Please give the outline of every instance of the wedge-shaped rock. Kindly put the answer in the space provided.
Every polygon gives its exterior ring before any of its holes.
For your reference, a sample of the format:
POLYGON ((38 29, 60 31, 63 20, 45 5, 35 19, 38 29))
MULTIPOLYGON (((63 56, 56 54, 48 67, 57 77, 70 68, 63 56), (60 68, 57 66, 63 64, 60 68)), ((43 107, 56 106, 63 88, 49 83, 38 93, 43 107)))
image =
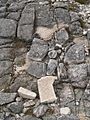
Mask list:
POLYGON ((19 95, 24 98, 33 99, 37 98, 36 97, 36 93, 22 87, 21 86, 18 90, 19 95))
POLYGON ((49 102, 47 103, 55 101, 57 99, 54 91, 53 84, 56 78, 57 80, 57 77, 55 76, 44 76, 46 77, 42 77, 42 78, 38 80, 38 88, 40 97, 40 101, 41 103, 45 102, 49 102))

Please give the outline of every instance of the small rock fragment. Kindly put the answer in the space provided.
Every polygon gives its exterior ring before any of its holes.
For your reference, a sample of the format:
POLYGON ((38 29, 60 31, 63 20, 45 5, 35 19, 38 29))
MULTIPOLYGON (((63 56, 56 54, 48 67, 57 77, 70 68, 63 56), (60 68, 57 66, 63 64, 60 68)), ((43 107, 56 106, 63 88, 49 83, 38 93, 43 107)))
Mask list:
POLYGON ((57 56, 57 51, 53 50, 48 53, 49 58, 56 58, 57 56))
POLYGON ((64 108, 60 108, 60 111, 61 115, 66 115, 70 114, 70 108, 68 107, 62 107, 64 108))
POLYGON ((36 97, 36 93, 22 87, 21 86, 18 90, 19 95, 24 98, 33 99, 37 98, 36 97))
POLYGON ((29 107, 35 105, 35 102, 32 100, 30 100, 24 103, 24 107, 29 107))
POLYGON ((55 76, 44 76, 46 77, 42 77, 42 78, 38 80, 38 88, 40 97, 40 101, 41 103, 46 102, 52 102, 56 100, 57 99, 54 91, 53 84, 56 78, 57 80, 57 77, 55 76))
POLYGON ((40 117, 44 115, 48 109, 48 106, 46 105, 40 105, 33 110, 33 114, 37 117, 40 117))

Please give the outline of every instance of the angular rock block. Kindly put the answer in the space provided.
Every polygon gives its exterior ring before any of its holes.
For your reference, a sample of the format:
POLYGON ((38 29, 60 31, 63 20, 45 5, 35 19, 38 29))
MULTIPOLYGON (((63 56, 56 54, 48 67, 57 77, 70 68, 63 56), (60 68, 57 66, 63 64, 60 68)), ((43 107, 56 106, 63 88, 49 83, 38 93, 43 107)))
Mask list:
POLYGON ((48 103, 51 102, 55 101, 57 99, 54 91, 53 84, 56 78, 57 80, 57 77, 55 76, 44 76, 46 77, 42 77, 42 78, 38 80, 38 88, 40 97, 40 101, 41 103, 48 102, 48 103))
POLYGON ((21 86, 18 90, 19 95, 24 98, 33 99, 35 99, 37 95, 36 94, 36 93, 22 87, 21 86))

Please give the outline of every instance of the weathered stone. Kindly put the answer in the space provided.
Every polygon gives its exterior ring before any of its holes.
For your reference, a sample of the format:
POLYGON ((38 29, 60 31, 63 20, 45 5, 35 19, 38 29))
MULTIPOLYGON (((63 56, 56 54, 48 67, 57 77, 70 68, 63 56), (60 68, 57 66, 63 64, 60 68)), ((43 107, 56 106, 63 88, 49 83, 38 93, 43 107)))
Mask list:
POLYGON ((1 48, 0 51, 0 60, 8 60, 12 59, 12 55, 11 54, 12 48, 1 48))
POLYGON ((68 107, 62 107, 64 108, 60 108, 60 111, 61 115, 67 115, 71 113, 70 108, 68 107))
POLYGON ((49 25, 53 25, 54 24, 53 19, 53 11, 49 9, 51 8, 47 5, 48 6, 44 6, 40 5, 37 9, 36 15, 37 19, 37 26, 47 26, 48 28, 49 25))
POLYGON ((1 38, 3 39, 0 38, 0 45, 2 45, 7 44, 12 42, 12 40, 10 39, 5 39, 1 38))
POLYGON ((33 113, 36 117, 40 117, 44 115, 48 109, 48 106, 46 105, 41 105, 37 106, 35 109, 34 107, 33 113))
POLYGON ((79 21, 75 21, 77 22, 73 22, 70 26, 69 29, 72 34, 77 35, 82 35, 83 31, 81 27, 81 25, 79 21))
POLYGON ((53 59, 50 59, 48 63, 47 70, 47 75, 51 75, 54 74, 57 66, 57 61, 53 59))
POLYGON ((68 10, 61 8, 56 8, 55 11, 56 18, 59 24, 60 21, 66 22, 64 23, 69 23, 70 21, 70 15, 68 11, 68 10))
POLYGON ((56 93, 58 97, 59 95, 60 97, 60 101, 61 107, 66 106, 70 108, 72 111, 74 109, 74 105, 73 107, 69 105, 71 104, 71 103, 74 99, 74 94, 73 89, 71 85, 66 83, 64 83, 60 85, 59 83, 56 87, 57 89, 56 93))
POLYGON ((85 64, 81 64, 77 65, 70 65, 68 69, 68 72, 69 78, 71 81, 73 86, 77 87, 81 87, 82 88, 86 86, 87 82, 87 65, 85 64))
POLYGON ((50 115, 42 118, 44 119, 42 120, 57 120, 55 116, 51 115, 53 116, 50 115))
POLYGON ((13 113, 17 114, 21 113, 23 109, 23 103, 21 102, 13 102, 9 104, 8 103, 8 107, 7 105, 8 109, 10 109, 13 113))
POLYGON ((80 18, 76 12, 71 12, 73 11, 70 12, 71 22, 73 22, 78 21, 80 18))
POLYGON ((41 103, 46 102, 51 102, 56 100, 57 99, 54 91, 53 84, 56 78, 57 80, 57 77, 55 76, 44 76, 46 77, 42 77, 42 78, 38 80, 38 88, 40 97, 40 101, 41 103), (48 94, 47 95, 47 93, 48 93, 48 94))
POLYGON ((36 97, 36 93, 22 87, 21 86, 18 90, 19 95, 24 98, 33 99, 37 98, 36 97))
POLYGON ((41 42, 38 40, 34 42, 33 42, 29 52, 28 53, 28 59, 34 60, 37 61, 42 61, 46 55, 48 51, 48 44, 46 43, 41 42))
POLYGON ((69 50, 66 52, 64 61, 68 63, 68 64, 73 63, 81 63, 85 61, 85 49, 83 45, 79 45, 75 44, 76 45, 71 46, 69 50))
POLYGON ((18 32, 17 36, 18 38, 23 40, 30 41, 32 37, 33 27, 33 25, 23 25, 18 27, 18 32))
POLYGON ((9 116, 9 117, 4 118, 7 120, 16 120, 16 118, 14 117, 9 116))
POLYGON ((0 77, 0 90, 5 89, 7 88, 11 80, 11 75, 9 74, 7 75, 3 75, 5 76, 0 77))
POLYGON ((59 65, 57 67, 57 75, 59 80, 61 80, 61 78, 67 78, 67 72, 64 64, 63 63, 59 63, 59 65))
POLYGON ((18 21, 20 16, 20 12, 10 12, 7 17, 8 19, 12 19, 18 21))
POLYGON ((24 107, 29 107, 35 105, 35 102, 32 100, 30 100, 24 103, 24 107))
POLYGON ((39 118, 34 117, 27 115, 25 116, 24 116, 20 119, 23 120, 42 120, 39 118))
POLYGON ((0 113, 0 120, 5 120, 5 116, 4 113, 0 113))
POLYGON ((57 117, 57 120, 80 120, 77 116, 71 115, 70 116, 68 115, 64 116, 57 117))
POLYGON ((66 44, 64 43, 67 42, 69 38, 69 36, 66 30, 64 29, 62 29, 56 33, 56 39, 57 37, 56 43, 62 44, 66 44))
POLYGON ((46 72, 46 64, 45 63, 32 61, 31 63, 30 61, 30 64, 27 70, 27 72, 31 75, 35 76, 35 77, 39 78, 43 76, 45 76, 46 72))
POLYGON ((8 74, 9 72, 9 75, 12 71, 12 62, 10 61, 0 61, 0 75, 8 74))
POLYGON ((48 54, 49 58, 56 58, 57 56, 57 51, 56 50, 52 50, 48 52, 48 54))
POLYGON ((0 93, 0 105, 3 105, 11 102, 14 101, 15 97, 16 97, 16 93, 0 93))
MULTIPOLYGON (((27 87, 30 84, 33 87, 33 83, 35 85, 35 82, 34 83, 30 81, 32 81, 32 77, 28 75, 24 74, 19 75, 17 78, 14 80, 14 83, 13 83, 9 86, 10 92, 17 92, 20 87, 24 87, 27 88, 27 87), (30 83, 29 82, 30 82, 30 83)), ((30 85, 29 88, 30 90, 33 90, 33 89, 31 89, 30 85)))
POLYGON ((15 37, 16 27, 16 22, 14 20, 6 19, 2 19, 4 18, 0 19, 0 36, 3 37, 15 37))

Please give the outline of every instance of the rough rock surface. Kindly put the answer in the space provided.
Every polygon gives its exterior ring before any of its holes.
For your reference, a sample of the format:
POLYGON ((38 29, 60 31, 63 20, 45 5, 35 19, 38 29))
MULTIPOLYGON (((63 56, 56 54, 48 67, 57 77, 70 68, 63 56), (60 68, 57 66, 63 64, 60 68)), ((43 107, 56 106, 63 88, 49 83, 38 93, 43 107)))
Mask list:
MULTIPOLYGON (((0 0, 0 120, 90 120, 90 1, 88 0, 0 0), (49 90, 52 86, 52 91, 54 92, 56 100, 48 103, 44 103, 40 104, 40 96, 39 92, 40 86, 43 91, 45 87, 47 89, 44 92, 49 90), (37 96, 31 101, 27 98, 22 98, 18 93, 18 89, 21 87, 25 88, 37 94, 37 96), (56 76, 57 78, 52 85, 50 84, 47 79, 43 79, 41 86, 38 85, 38 81, 44 76, 56 76), (65 108, 70 108, 66 111, 68 115, 60 114, 60 111, 63 107, 63 113, 65 113, 65 108), (46 85, 43 84, 46 83, 46 85)), ((43 93, 43 96, 49 96, 49 92, 43 93)))

